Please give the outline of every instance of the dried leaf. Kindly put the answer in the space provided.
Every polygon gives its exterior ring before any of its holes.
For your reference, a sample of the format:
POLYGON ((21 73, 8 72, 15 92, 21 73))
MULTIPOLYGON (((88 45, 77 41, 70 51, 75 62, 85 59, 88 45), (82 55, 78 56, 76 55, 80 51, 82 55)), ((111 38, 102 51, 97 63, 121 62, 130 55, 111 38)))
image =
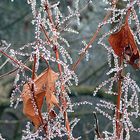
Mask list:
MULTIPOLYGON (((59 107, 57 99, 54 94, 55 88, 55 82, 58 78, 58 74, 54 72, 51 68, 49 68, 46 70, 41 74, 34 80, 35 85, 34 98, 38 108, 39 113, 41 113, 42 105, 43 105, 44 97, 46 97, 46 101, 48 109, 48 112, 50 112, 53 106, 54 105, 58 107, 59 107)), ((36 128, 38 128, 41 124, 41 120, 40 116, 35 113, 35 109, 34 109, 32 101, 33 101, 33 97, 32 96, 33 94, 31 90, 31 83, 26 83, 23 87, 22 95, 23 101, 23 113, 32 121, 36 128)), ((53 117, 55 116, 53 115, 52 115, 53 117)), ((50 114, 51 116, 51 113, 50 114)))
MULTIPOLYGON (((32 119, 32 121, 36 128, 38 128, 41 124, 41 119, 37 113, 35 113, 35 108, 33 106, 33 98, 30 96, 32 96, 31 89, 31 84, 25 84, 23 88, 22 96, 23 102, 23 112, 31 121, 32 119)), ((36 92, 35 93, 35 97, 34 95, 35 99, 38 109, 38 111, 42 111, 41 110, 42 107, 45 94, 45 92, 41 91, 43 92, 38 92, 40 91, 36 92)))
POLYGON ((134 36, 130 27, 128 23, 128 21, 125 21, 127 22, 123 25, 122 26, 118 32, 111 34, 108 40, 114 51, 117 56, 122 57, 130 64, 136 68, 139 68, 140 67, 137 62, 138 61, 140 61, 140 57, 138 48, 134 38, 134 36))

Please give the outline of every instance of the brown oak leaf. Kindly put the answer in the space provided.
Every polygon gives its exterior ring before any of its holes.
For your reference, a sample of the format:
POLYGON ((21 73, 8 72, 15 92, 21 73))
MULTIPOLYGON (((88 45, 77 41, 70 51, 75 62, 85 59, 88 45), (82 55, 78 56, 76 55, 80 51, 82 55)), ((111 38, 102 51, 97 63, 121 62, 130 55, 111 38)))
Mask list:
POLYGON ((128 21, 126 21, 124 25, 123 24, 119 31, 110 35, 108 40, 114 51, 117 56, 122 57, 130 64, 135 68, 139 68, 140 66, 140 55, 138 47, 135 41, 134 36, 130 27, 128 23, 128 21))
MULTIPOLYGON (((38 128, 41 124, 41 119, 39 115, 35 113, 35 110, 33 106, 33 97, 32 97, 33 95, 38 109, 38 112, 41 113, 42 105, 43 105, 44 97, 46 98, 47 108, 48 108, 48 112, 50 115, 50 117, 52 113, 50 113, 51 109, 52 109, 53 105, 59 107, 57 98, 56 97, 54 94, 55 88, 55 83, 58 78, 58 74, 55 72, 50 68, 46 69, 44 72, 34 79, 35 86, 34 91, 32 94, 31 87, 31 83, 27 83, 23 86, 23 90, 21 96, 23 100, 23 113, 32 121, 35 126, 35 128, 38 128)), ((52 117, 54 117, 54 113, 53 113, 52 117)))

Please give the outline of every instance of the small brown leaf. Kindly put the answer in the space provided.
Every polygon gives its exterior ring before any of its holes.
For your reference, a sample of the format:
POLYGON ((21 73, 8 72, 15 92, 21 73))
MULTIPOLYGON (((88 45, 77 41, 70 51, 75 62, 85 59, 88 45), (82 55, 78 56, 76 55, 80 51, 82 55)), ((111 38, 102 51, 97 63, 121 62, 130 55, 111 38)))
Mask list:
POLYGON ((140 57, 138 48, 134 38, 134 36, 130 27, 128 23, 128 22, 127 20, 123 26, 122 24, 122 26, 118 32, 111 34, 108 40, 114 51, 117 56, 122 57, 130 64, 136 68, 139 68, 140 66, 138 66, 137 61, 139 61, 140 57))
POLYGON ((36 128, 38 128, 41 124, 41 120, 40 116, 35 113, 35 109, 34 109, 32 101, 33 101, 33 97, 31 96, 34 96, 35 101, 38 108, 39 113, 41 114, 42 104, 43 106, 44 97, 46 97, 46 101, 48 109, 48 113, 50 112, 53 106, 54 105, 58 107, 59 107, 57 99, 54 94, 55 88, 55 83, 58 78, 58 74, 54 72, 51 68, 49 68, 46 70, 41 74, 37 77, 36 77, 34 81, 35 85, 34 91, 33 92, 35 93, 32 93, 31 88, 31 83, 27 83, 23 86, 23 90, 21 95, 23 100, 23 113, 32 121, 36 128))

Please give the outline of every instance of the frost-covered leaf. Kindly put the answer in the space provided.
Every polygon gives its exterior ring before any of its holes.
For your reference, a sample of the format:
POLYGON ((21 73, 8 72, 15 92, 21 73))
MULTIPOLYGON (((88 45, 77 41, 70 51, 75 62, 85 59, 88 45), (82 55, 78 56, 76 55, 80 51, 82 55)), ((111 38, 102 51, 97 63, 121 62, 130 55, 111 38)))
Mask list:
MULTIPOLYGON (((57 98, 56 98, 54 94, 55 88, 55 82, 58 78, 58 74, 54 72, 50 67, 41 74, 37 77, 36 77, 34 81, 33 80, 35 87, 33 91, 32 90, 32 83, 26 83, 23 88, 22 94, 23 104, 23 112, 34 124, 37 129, 41 124, 41 119, 39 115, 41 112, 42 104, 43 106, 44 97, 46 97, 46 103, 48 108, 48 112, 50 112, 53 106, 54 105, 58 107, 59 107, 57 98)), ((49 114, 52 116, 54 116, 54 113, 52 112, 49 114)))
POLYGON ((116 55, 120 57, 124 57, 128 63, 132 65, 135 68, 139 68, 140 66, 140 54, 138 48, 138 47, 135 41, 134 36, 130 27, 128 23, 128 22, 127 20, 123 26, 122 24, 122 26, 118 32, 111 34, 108 40, 114 51, 116 55))

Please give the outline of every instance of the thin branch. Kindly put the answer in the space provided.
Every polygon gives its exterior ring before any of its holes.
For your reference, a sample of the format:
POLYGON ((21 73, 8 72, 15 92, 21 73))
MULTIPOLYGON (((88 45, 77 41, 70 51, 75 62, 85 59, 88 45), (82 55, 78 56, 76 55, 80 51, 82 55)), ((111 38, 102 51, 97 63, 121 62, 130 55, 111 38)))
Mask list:
MULTIPOLYGON (((120 115, 121 115, 120 112, 120 105, 122 93, 122 82, 123 78, 122 80, 122 74, 123 70, 121 69, 118 73, 118 79, 119 77, 118 82, 118 93, 117 98, 116 113, 116 135, 118 139, 120 138, 121 130, 120 115)), ((120 58, 119 61, 119 67, 121 67, 123 63, 123 58, 120 58)))
POLYGON ((1 53, 11 60, 16 64, 23 67, 28 70, 32 72, 32 70, 21 62, 20 62, 9 55, 1 50, 0 49, 0 53, 1 53))
POLYGON ((10 59, 8 58, 7 58, 4 63, 0 66, 0 70, 7 64, 10 59))
MULTIPOLYGON (((54 31, 57 31, 56 27, 53 21, 52 12, 49 6, 49 4, 47 0, 45 4, 45 9, 48 15, 48 17, 54 31)), ((68 139, 70 140, 70 125, 68 117, 66 110, 64 110, 64 114, 63 114, 64 116, 65 124, 67 131, 68 135, 68 139)), ((49 42, 53 44, 54 48, 53 46, 53 51, 55 52, 56 60, 59 60, 59 53, 58 46, 56 46, 53 42, 49 41, 49 42)), ((62 83, 63 83, 62 78, 62 68, 61 64, 58 63, 58 69, 60 74, 61 82, 62 83)), ((64 94, 61 94, 61 99, 60 97, 62 104, 63 105, 67 104, 66 101, 64 94)), ((64 85, 61 85, 61 87, 62 93, 65 89, 64 88, 64 85)), ((54 36, 54 38, 57 42, 57 36, 54 36)), ((49 39, 48 35, 45 33, 45 35, 47 35, 47 40, 49 40, 48 37, 49 39)), ((47 31, 42 30, 45 32, 46 32, 47 31)), ((64 109, 66 109, 65 106, 64 109)))
POLYGON ((17 71, 19 68, 16 68, 2 75, 0 75, 0 79, 6 77, 4 76, 10 75, 17 71))
MULTIPOLYGON (((77 68, 79 64, 84 57, 86 53, 86 52, 90 47, 93 43, 97 37, 102 27, 103 26, 98 26, 98 27, 96 31, 93 35, 86 47, 83 49, 86 50, 82 53, 80 55, 76 62, 72 65, 72 69, 74 72, 77 68)), ((113 12, 109 11, 104 18, 102 22, 108 21, 107 20, 111 14, 113 12)), ((113 8, 115 8, 118 1, 119 0, 114 0, 114 3, 112 5, 113 8)))
POLYGON ((102 138, 102 137, 99 131, 99 125, 97 115, 94 111, 93 115, 94 113, 95 123, 95 131, 98 138, 102 138))
MULTIPOLYGON (((77 67, 81 61, 84 57, 86 53, 86 52, 90 47, 93 43, 97 37, 102 27, 103 26, 99 26, 96 31, 94 35, 93 33, 93 36, 86 47, 85 48, 84 50, 86 50, 82 53, 81 53, 79 57, 75 63, 73 64, 72 69, 74 72, 77 68, 77 67)), ((107 20, 111 14, 111 12, 107 13, 107 14, 104 19, 103 22, 107 20)))
MULTIPOLYGON (((123 75, 122 76, 123 72, 123 69, 121 69, 118 73, 118 94, 117 98, 116 111, 116 135, 119 140, 120 138, 122 127, 120 120, 121 118, 120 108, 121 102, 122 91, 122 87, 123 75)), ((125 20, 125 23, 128 24, 128 19, 130 15, 131 11, 131 7, 130 9, 128 9, 125 20)), ((123 61, 124 57, 123 56, 119 58, 119 66, 120 68, 123 64, 123 61)), ((131 3, 133 0, 130 0, 131 3)))
POLYGON ((49 62, 44 58, 45 57, 41 55, 40 57, 46 62, 48 68, 49 66, 50 68, 49 62))
MULTIPOLYGON (((0 79, 8 75, 10 75, 17 71, 19 68, 19 67, 16 68, 4 74, 0 75, 0 79)), ((24 63, 25 65, 26 63, 29 59, 30 58, 28 58, 27 58, 24 63)))

